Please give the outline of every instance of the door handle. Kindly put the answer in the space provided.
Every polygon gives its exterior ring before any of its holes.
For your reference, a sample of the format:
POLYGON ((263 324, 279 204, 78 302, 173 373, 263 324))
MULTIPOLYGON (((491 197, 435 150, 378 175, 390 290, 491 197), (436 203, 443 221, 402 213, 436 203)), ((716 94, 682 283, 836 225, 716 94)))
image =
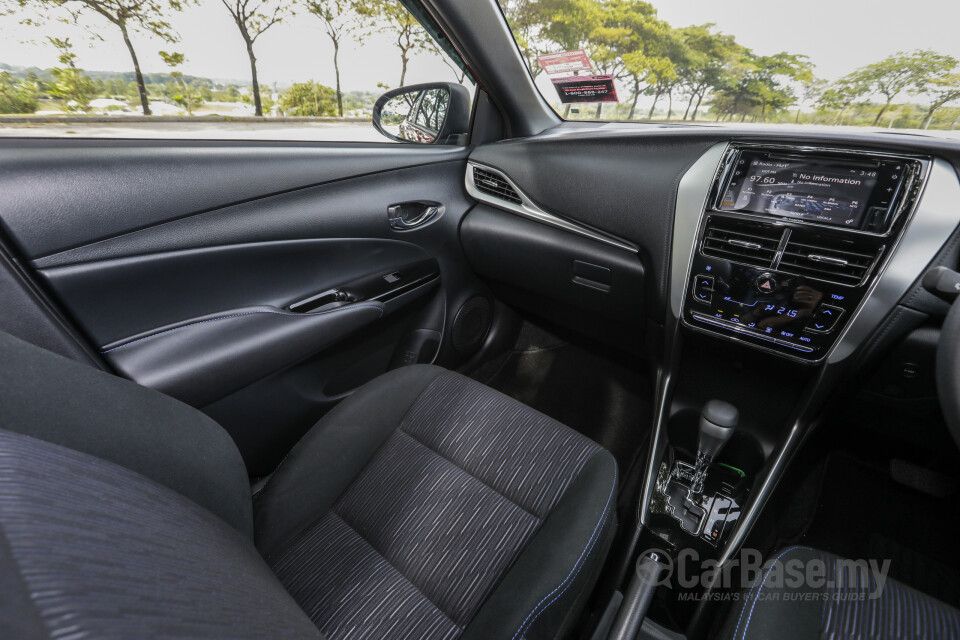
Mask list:
POLYGON ((439 217, 445 211, 442 204, 431 202, 408 202, 388 206, 388 222, 393 229, 402 231, 417 228, 439 217))

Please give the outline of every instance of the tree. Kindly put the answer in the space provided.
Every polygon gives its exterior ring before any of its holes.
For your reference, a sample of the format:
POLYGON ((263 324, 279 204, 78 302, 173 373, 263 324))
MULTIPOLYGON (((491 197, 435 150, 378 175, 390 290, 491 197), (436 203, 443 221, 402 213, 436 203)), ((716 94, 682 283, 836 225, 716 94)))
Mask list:
POLYGON ((730 64, 740 55, 742 49, 731 36, 713 32, 715 25, 707 24, 687 27, 679 30, 679 34, 689 50, 687 63, 677 70, 680 76, 680 85, 690 97, 682 120, 695 120, 701 104, 708 91, 724 86, 728 80, 727 76, 730 64))
POLYGON ((813 81, 813 68, 807 56, 782 52, 771 56, 762 56, 755 58, 756 77, 760 90, 758 94, 761 104, 760 122, 765 121, 767 109, 778 110, 786 108, 796 102, 796 97, 788 85, 783 82, 794 82, 802 84, 813 81))
POLYGON ((812 79, 812 67, 805 56, 783 52, 770 56, 759 56, 745 49, 737 62, 732 65, 728 82, 716 92, 713 101, 719 118, 741 115, 741 122, 751 115, 754 120, 765 121, 768 111, 779 111, 795 103, 797 99, 788 83, 795 82, 803 83, 812 79))
POLYGON ((371 29, 387 34, 394 39, 394 44, 400 52, 401 66, 401 72, 398 88, 404 86, 409 63, 412 56, 420 49, 429 48, 432 42, 430 36, 413 15, 398 0, 358 0, 356 8, 359 15, 376 20, 371 29))
POLYGON ((38 89, 36 83, 30 80, 22 80, 15 77, 9 71, 0 71, 0 114, 31 114, 35 112, 37 107, 37 97, 38 89))
MULTIPOLYGON (((260 99, 261 107, 264 113, 270 113, 275 103, 273 97, 273 93, 270 86, 265 84, 261 84, 257 93, 260 99)), ((253 91, 246 93, 242 93, 238 91, 240 101, 246 104, 255 104, 255 95, 253 91)))
POLYGON ((65 110, 72 111, 85 111, 90 101, 96 95, 94 82, 81 71, 76 65, 76 56, 72 50, 72 44, 68 38, 63 39, 48 37, 48 41, 61 52, 58 59, 62 66, 50 70, 54 78, 54 83, 49 90, 53 96, 63 100, 65 110))
POLYGON ((568 19, 570 23, 565 32, 570 38, 583 38, 584 44, 599 63, 602 71, 632 83, 632 101, 628 119, 634 117, 639 96, 647 85, 668 82, 676 77, 671 48, 677 41, 669 24, 657 17, 656 9, 649 3, 638 0, 610 0, 602 5, 581 1, 577 12, 572 12, 568 19))
POLYGON ((818 109, 835 109, 837 113, 834 125, 838 126, 842 121, 845 111, 853 104, 868 94, 870 90, 868 85, 855 72, 840 79, 828 87, 820 96, 816 103, 818 109))
POLYGON ((803 104, 807 104, 816 103, 827 90, 829 85, 827 81, 823 79, 814 77, 810 77, 809 79, 801 83, 801 89, 800 104, 798 105, 795 123, 799 124, 803 104))
POLYGON ((952 58, 929 50, 919 50, 909 53, 899 52, 878 62, 867 65, 850 74, 851 81, 869 87, 870 91, 877 93, 884 97, 885 101, 872 123, 876 127, 884 113, 896 98, 908 89, 920 87, 929 82, 932 77, 950 70, 957 64, 952 58))
POLYGON ((649 86, 647 93, 655 96, 648 115, 648 119, 652 119, 655 112, 656 105, 660 97, 666 95, 668 99, 668 108, 667 119, 671 119, 673 107, 672 103, 674 90, 682 82, 678 69, 689 64, 690 58, 690 51, 677 32, 667 25, 660 38, 659 45, 664 55, 660 59, 660 64, 654 68, 647 78, 649 86))
POLYGON ((251 71, 251 88, 256 116, 263 116, 263 104, 257 70, 257 61, 254 50, 254 44, 259 37, 272 27, 282 22, 285 17, 291 13, 288 4, 280 0, 220 0, 231 14, 244 42, 249 60, 251 71))
POLYGON ((176 84, 178 91, 169 97, 179 105, 183 106, 188 115, 192 115, 194 108, 202 104, 202 100, 197 92, 192 89, 188 84, 183 73, 176 68, 180 66, 185 62, 185 57, 183 53, 173 52, 159 51, 159 55, 166 65, 171 68, 171 76, 176 84))
POLYGON ((140 32, 156 36, 167 42, 172 43, 178 41, 178 36, 164 17, 167 11, 181 11, 188 0, 20 0, 21 5, 35 4, 41 7, 62 8, 66 10, 74 22, 81 24, 86 15, 92 13, 98 15, 119 29, 133 64, 143 115, 151 115, 148 96, 138 57, 131 39, 131 32, 140 32))
MULTIPOLYGON (((604 34, 598 34, 597 30, 601 25, 601 16, 600 5, 594 0, 541 0, 539 11, 544 24, 539 33, 545 43, 553 43, 562 51, 581 49, 589 49, 588 55, 595 57, 597 53, 604 54, 598 50, 596 39, 602 39, 604 34)), ((571 104, 567 102, 563 116, 569 116, 571 104)), ((614 10, 612 4, 608 7, 608 17, 614 10)), ((601 42, 599 47, 605 47, 606 43, 601 42)), ((610 58, 617 58, 614 53, 610 58)))
POLYGON ((344 36, 357 30, 359 26, 358 15, 355 9, 355 0, 306 0, 305 6, 309 12, 321 20, 327 35, 330 39, 334 49, 333 62, 336 84, 337 115, 343 118, 343 104, 339 63, 338 59, 341 41, 344 36))
POLYGON ((552 0, 501 0, 501 7, 513 34, 522 55, 534 79, 543 71, 537 57, 546 51, 541 33, 544 27, 550 21, 545 17, 551 9, 552 0))
POLYGON ((946 104, 960 99, 960 74, 954 73, 946 73, 929 80, 925 88, 925 92, 932 100, 920 128, 926 129, 928 128, 935 112, 946 104))
MULTIPOLYGON (((597 44, 596 40, 603 40, 603 34, 596 31, 602 24, 603 13, 607 12, 608 26, 616 20, 609 16, 617 10, 617 0, 613 0, 602 6, 595 0, 545 0, 539 10, 540 19, 545 23, 539 34, 547 41, 556 45, 562 50, 588 49, 597 44)), ((601 41, 601 45, 607 44, 601 41)))
POLYGON ((335 116, 342 103, 338 103, 336 92, 331 88, 312 81, 294 84, 282 94, 279 100, 280 106, 288 116, 335 116))

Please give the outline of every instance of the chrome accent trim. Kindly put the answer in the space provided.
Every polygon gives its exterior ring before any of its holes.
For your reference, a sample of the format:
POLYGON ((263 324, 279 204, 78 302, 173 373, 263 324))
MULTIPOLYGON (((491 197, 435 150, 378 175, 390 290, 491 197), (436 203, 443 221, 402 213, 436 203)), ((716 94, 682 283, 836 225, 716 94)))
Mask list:
POLYGON ((695 320, 731 331, 752 337, 762 341, 773 343, 805 353, 811 353, 815 350, 811 347, 808 347, 785 340, 777 338, 758 332, 752 331, 748 328, 727 320, 718 319, 699 312, 693 311, 692 315, 695 320))
POLYGON ((664 360, 657 373, 655 420, 652 432, 642 495, 638 505, 638 521, 643 525, 647 525, 647 507, 654 492, 659 463, 666 445, 666 430, 676 373, 679 365, 679 334, 682 311, 701 223, 712 188, 722 168, 721 162, 725 157, 729 144, 719 143, 707 150, 685 173, 678 186, 674 220, 670 270, 668 310, 665 326, 664 360))
POLYGON ((889 250, 885 265, 875 277, 873 285, 828 355, 827 362, 832 365, 848 357, 874 332, 881 321, 893 310, 915 281, 919 279, 953 232, 960 224, 960 180, 955 169, 946 161, 938 158, 932 162, 915 210, 901 234, 899 242, 889 250))
POLYGON ((823 256, 816 254, 808 254, 807 259, 815 262, 819 262, 831 264, 839 266, 845 266, 849 264, 847 260, 840 259, 827 256, 823 256))
POLYGON ((750 249, 762 249, 762 245, 757 243, 742 240, 732 239, 727 241, 727 243, 740 247, 750 249))
POLYGON ((600 242, 628 252, 637 253, 640 249, 635 245, 627 241, 577 223, 572 222, 547 212, 540 207, 528 196, 506 175, 501 170, 479 163, 468 161, 465 182, 466 189, 469 195, 478 201, 522 216, 532 220, 600 242), (514 190, 522 201, 519 205, 496 198, 480 191, 476 186, 473 176, 474 167, 496 174, 508 183, 514 190))
POLYGON ((674 220, 670 273, 670 309, 673 314, 672 320, 677 321, 682 317, 683 300, 691 272, 691 268, 697 245, 698 236, 710 193, 721 169, 721 163, 729 147, 728 143, 720 143, 707 150, 685 173, 678 186, 674 220))
POLYGON ((789 240, 792 235, 792 229, 788 227, 784 229, 773 260, 771 266, 771 270, 779 270, 779 266, 782 260, 786 247, 789 243, 789 240))

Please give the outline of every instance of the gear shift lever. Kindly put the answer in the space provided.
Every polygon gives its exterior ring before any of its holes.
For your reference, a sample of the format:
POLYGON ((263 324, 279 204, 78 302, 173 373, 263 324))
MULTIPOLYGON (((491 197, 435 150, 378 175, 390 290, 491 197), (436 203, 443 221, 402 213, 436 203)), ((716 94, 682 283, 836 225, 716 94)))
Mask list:
POLYGON ((698 450, 691 487, 692 493, 698 494, 702 492, 704 483, 710 465, 730 438, 738 425, 739 419, 739 410, 731 404, 720 400, 711 400, 704 405, 699 423, 698 450))

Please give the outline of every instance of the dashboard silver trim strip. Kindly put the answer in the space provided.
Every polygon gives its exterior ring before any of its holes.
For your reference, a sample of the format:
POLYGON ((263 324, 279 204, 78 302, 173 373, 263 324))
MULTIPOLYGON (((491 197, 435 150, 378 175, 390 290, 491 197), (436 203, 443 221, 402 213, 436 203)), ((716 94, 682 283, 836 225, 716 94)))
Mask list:
POLYGON ((669 289, 669 301, 665 329, 664 362, 657 376, 657 389, 655 421, 652 432, 642 496, 638 506, 638 521, 643 525, 647 525, 647 507, 654 491, 658 468, 666 442, 666 429, 678 358, 680 321, 687 282, 689 278, 701 221, 714 182, 718 175, 728 147, 728 143, 720 143, 707 150, 685 173, 678 186, 675 208, 669 289))
POLYGON ((670 306, 674 319, 679 320, 682 316, 683 301, 697 244, 698 235, 712 187, 721 169, 721 162, 725 156, 729 145, 725 142, 712 147, 697 160, 684 175, 679 184, 675 208, 671 261, 670 306))
POLYGON ((876 277, 873 287, 867 293, 863 302, 827 356, 827 364, 835 364, 850 356, 875 330, 879 324, 895 307, 922 274, 960 223, 960 183, 956 170, 945 160, 935 159, 931 165, 915 211, 908 221, 897 245, 893 247, 884 267, 876 277))
POLYGON ((633 253, 637 253, 639 249, 636 245, 610 235, 564 219, 545 211, 531 199, 506 175, 500 170, 485 164, 468 161, 465 182, 466 189, 469 195, 478 201, 569 232, 633 253), (473 167, 494 173, 507 182, 514 190, 522 201, 519 205, 493 197, 480 191, 476 186, 473 176, 473 167))

